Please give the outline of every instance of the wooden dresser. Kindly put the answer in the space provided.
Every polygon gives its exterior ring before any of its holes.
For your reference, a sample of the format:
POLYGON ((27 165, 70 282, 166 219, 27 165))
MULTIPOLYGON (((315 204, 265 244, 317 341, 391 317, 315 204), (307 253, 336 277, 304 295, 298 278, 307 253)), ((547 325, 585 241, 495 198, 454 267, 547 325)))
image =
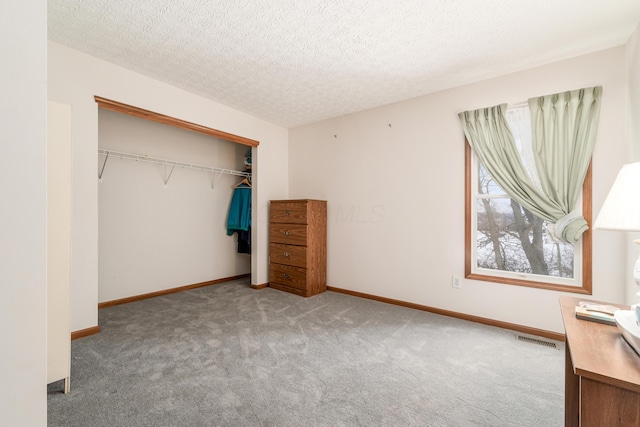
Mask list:
POLYGON ((270 205, 270 254, 269 258, 270 266, 270 287, 307 297, 326 291, 326 243, 327 205, 326 201, 303 199, 301 200, 271 200, 270 205))

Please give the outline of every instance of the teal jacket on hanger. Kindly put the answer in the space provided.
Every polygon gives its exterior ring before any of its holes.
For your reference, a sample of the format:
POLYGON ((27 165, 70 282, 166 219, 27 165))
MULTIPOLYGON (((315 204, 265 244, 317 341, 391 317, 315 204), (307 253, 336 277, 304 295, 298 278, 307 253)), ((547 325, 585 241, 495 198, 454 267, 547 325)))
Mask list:
POLYGON ((251 224, 251 204, 252 194, 251 187, 243 185, 235 188, 230 206, 227 223, 227 235, 231 235, 237 231, 249 231, 251 224))

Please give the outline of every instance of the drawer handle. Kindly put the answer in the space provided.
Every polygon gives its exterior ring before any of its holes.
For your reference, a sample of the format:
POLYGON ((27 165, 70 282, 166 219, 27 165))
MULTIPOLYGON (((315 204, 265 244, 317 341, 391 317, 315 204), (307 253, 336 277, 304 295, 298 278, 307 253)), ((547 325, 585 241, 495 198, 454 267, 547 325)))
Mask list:
POLYGON ((284 257, 288 258, 290 257, 290 253, 285 252, 283 255, 284 257))
POLYGON ((286 273, 284 273, 284 278, 286 279, 290 279, 290 275, 286 273))
POLYGON ((291 215, 291 211, 289 210, 285 210, 285 212, 284 212, 286 216, 290 216, 291 215))
POLYGON ((284 235, 286 236, 289 236, 290 235, 290 231, 286 230, 288 231, 284 231, 284 235))

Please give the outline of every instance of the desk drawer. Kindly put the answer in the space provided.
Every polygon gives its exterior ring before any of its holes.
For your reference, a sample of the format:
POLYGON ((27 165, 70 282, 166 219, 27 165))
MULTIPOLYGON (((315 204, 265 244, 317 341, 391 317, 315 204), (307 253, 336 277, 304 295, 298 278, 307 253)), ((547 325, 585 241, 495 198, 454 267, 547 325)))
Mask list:
POLYGON ((308 205, 306 201, 272 201, 270 207, 270 222, 304 224, 308 224, 308 205))
POLYGON ((307 286, 307 269, 272 263, 270 266, 270 283, 279 283, 286 286, 307 291, 306 290, 307 286))
POLYGON ((307 242, 307 225, 272 223, 270 226, 270 242, 294 245, 301 245, 306 246, 307 242))
POLYGON ((306 268, 307 266, 307 247, 303 246, 288 245, 272 243, 270 245, 270 262, 274 263, 306 268))

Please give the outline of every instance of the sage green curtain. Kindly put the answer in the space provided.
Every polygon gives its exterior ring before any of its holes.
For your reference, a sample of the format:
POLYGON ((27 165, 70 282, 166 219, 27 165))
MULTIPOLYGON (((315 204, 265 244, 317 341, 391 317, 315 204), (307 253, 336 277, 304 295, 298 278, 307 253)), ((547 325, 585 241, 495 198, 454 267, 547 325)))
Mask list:
POLYGON ((602 86, 583 89, 529 99, 529 105, 531 116, 533 152, 540 183, 546 195, 561 207, 566 214, 564 218, 557 218, 554 234, 565 241, 576 242, 581 234, 588 229, 588 225, 581 215, 572 212, 581 193, 584 180, 592 155, 596 137, 601 103, 602 86))
POLYGON ((555 224, 554 235, 563 241, 574 245, 588 226, 583 217, 574 211, 575 204, 579 197, 594 146, 601 102, 602 87, 593 87, 530 99, 533 146, 536 167, 540 180, 540 186, 533 184, 522 162, 511 132, 505 118, 506 104, 460 113, 459 117, 467 140, 483 165, 496 182, 510 197, 535 214, 555 224))
POLYGON ((555 218, 565 216, 560 207, 549 201, 542 191, 536 187, 530 178, 522 162, 512 134, 506 121, 505 114, 507 103, 498 106, 460 113, 459 115, 467 140, 483 165, 496 182, 510 197, 535 214, 550 221, 555 222, 555 218))

